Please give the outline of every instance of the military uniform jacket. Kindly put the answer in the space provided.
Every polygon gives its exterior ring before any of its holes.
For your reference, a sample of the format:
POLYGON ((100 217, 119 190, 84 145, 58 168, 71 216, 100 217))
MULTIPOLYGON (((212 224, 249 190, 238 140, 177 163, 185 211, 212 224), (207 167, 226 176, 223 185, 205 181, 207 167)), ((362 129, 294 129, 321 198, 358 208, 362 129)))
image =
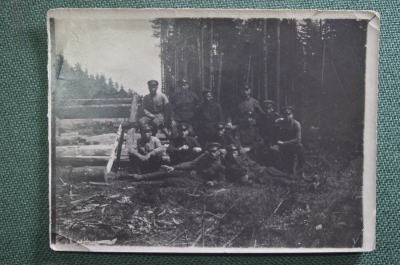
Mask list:
POLYGON ((144 116, 149 117, 153 116, 151 115, 161 114, 165 117, 166 115, 170 115, 171 110, 170 107, 169 101, 165 94, 158 92, 157 93, 154 97, 150 94, 145 95, 142 102, 142 107, 144 116))
POLYGON ((167 153, 170 155, 172 164, 178 164, 189 161, 193 158, 193 148, 196 147, 200 147, 199 143, 198 142, 194 137, 188 136, 184 138, 178 136, 174 138, 173 138, 170 144, 167 149, 167 153), (184 145, 188 145, 190 149, 186 150, 180 150, 178 149, 184 145))
POLYGON ((226 180, 230 182, 239 182, 241 178, 247 175, 251 178, 255 175, 264 171, 265 167, 261 166, 257 163, 249 158, 246 154, 240 154, 236 159, 232 158, 226 159, 225 166, 226 166, 225 170, 226 174, 226 180))
POLYGON ((213 130, 214 125, 218 122, 223 122, 223 113, 221 108, 220 105, 214 102, 207 102, 209 103, 204 103, 200 106, 199 111, 199 118, 200 126, 207 130, 213 130))
POLYGON ((265 167, 260 165, 248 157, 247 154, 240 154, 236 159, 232 158, 227 158, 225 164, 226 180, 230 182, 240 182, 242 177, 246 175, 250 178, 265 177, 288 177, 288 175, 272 167, 265 167))
POLYGON ((265 144, 269 146, 276 145, 279 128, 277 119, 283 118, 280 114, 276 112, 271 112, 273 113, 262 115, 262 116, 258 123, 259 131, 260 135, 263 139, 265 144))
POLYGON ((251 124, 247 123, 242 123, 239 127, 240 139, 240 143, 245 147, 249 147, 252 149, 262 142, 262 138, 260 137, 258 129, 255 124, 254 120, 251 124))
POLYGON ((128 138, 126 145, 126 148, 128 153, 133 155, 138 156, 138 154, 142 155, 146 155, 150 153, 153 155, 156 155, 163 152, 165 150, 160 141, 158 138, 151 136, 150 140, 149 141, 145 141, 141 138, 137 139, 128 138))
POLYGON ((174 166, 174 169, 179 170, 196 170, 197 174, 201 177, 206 181, 210 181, 219 182, 223 181, 225 178, 225 169, 223 165, 222 167, 220 156, 218 159, 214 160, 211 154, 206 151, 200 156, 193 161, 187 162, 174 166))
POLYGON ((283 120, 282 120, 278 122, 279 127, 278 136, 278 141, 282 141, 284 146, 285 145, 293 145, 299 143, 301 143, 301 127, 299 122, 293 119, 289 121, 283 120))
POLYGON ((172 95, 170 103, 172 104, 173 112, 173 119, 174 119, 178 121, 182 121, 182 120, 186 121, 189 119, 194 117, 197 111, 198 107, 200 101, 196 94, 190 91, 181 91, 174 94, 172 95))
POLYGON ((233 144, 239 147, 241 146, 240 143, 240 141, 236 140, 234 137, 229 134, 227 134, 226 132, 221 136, 215 133, 207 143, 206 145, 207 147, 208 143, 215 142, 220 144, 221 146, 221 148, 225 149, 227 146, 233 144))

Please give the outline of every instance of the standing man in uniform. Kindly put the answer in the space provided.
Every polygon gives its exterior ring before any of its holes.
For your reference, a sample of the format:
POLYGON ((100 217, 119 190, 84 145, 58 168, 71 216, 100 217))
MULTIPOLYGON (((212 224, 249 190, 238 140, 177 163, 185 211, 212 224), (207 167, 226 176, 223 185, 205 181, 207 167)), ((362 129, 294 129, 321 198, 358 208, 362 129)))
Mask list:
POLYGON ((189 86, 186 80, 182 79, 178 81, 178 85, 180 89, 180 91, 173 94, 170 101, 173 111, 171 119, 171 127, 175 128, 177 124, 184 123, 190 124, 192 126, 192 130, 191 134, 197 131, 197 122, 195 118, 195 114, 197 113, 200 101, 196 94, 188 90, 189 86))
POLYGON ((167 138, 169 138, 170 134, 168 130, 165 126, 165 119, 171 115, 171 108, 168 99, 165 94, 161 93, 162 92, 157 92, 158 88, 158 81, 154 80, 147 81, 149 91, 150 93, 144 96, 142 104, 143 113, 143 117, 139 121, 140 126, 147 125, 151 125, 153 128, 153 136, 155 136, 159 128, 164 133, 167 138))
POLYGON ((301 127, 300 123, 293 118, 294 108, 290 106, 283 107, 283 118, 280 120, 278 122, 279 129, 277 139, 277 144, 272 147, 279 152, 281 159, 283 167, 282 169, 289 174, 293 174, 294 170, 294 160, 296 156, 298 162, 297 169, 295 173, 304 180, 308 181, 307 177, 305 176, 303 171, 305 162, 305 155, 304 148, 301 142, 301 127))
POLYGON ((270 100, 266 100, 262 103, 265 109, 265 114, 261 116, 258 125, 260 135, 263 139, 263 146, 261 146, 258 153, 254 159, 263 165, 276 167, 277 168, 281 168, 281 162, 279 158, 279 154, 271 147, 277 144, 277 137, 279 128, 277 122, 281 120, 282 116, 278 113, 274 111, 274 102, 270 100))
POLYGON ((172 139, 168 147, 166 152, 168 153, 170 157, 171 165, 175 165, 190 161, 196 158, 202 150, 199 144, 195 138, 189 135, 189 125, 185 123, 177 124, 178 135, 172 139))
POLYGON ((228 120, 228 125, 230 126, 233 122, 240 125, 241 121, 242 121, 247 118, 245 117, 248 112, 251 112, 255 114, 254 118, 257 120, 259 115, 265 114, 265 113, 260 106, 259 102, 251 96, 252 88, 251 90, 251 85, 248 83, 244 83, 242 89, 244 99, 238 106, 238 110, 236 111, 234 119, 232 119, 232 118, 228 120))
POLYGON ((258 127, 256 126, 256 122, 254 118, 254 113, 251 111, 249 111, 244 113, 243 118, 244 118, 239 124, 239 135, 240 142, 243 148, 242 150, 245 152, 249 152, 252 154, 254 154, 256 150, 261 145, 263 141, 260 135, 259 134, 258 127))
POLYGON ((209 140, 213 133, 215 124, 219 122, 223 122, 224 119, 222 110, 219 104, 215 103, 213 100, 213 96, 211 91, 205 90, 203 93, 203 104, 200 106, 198 116, 199 121, 198 132, 199 130, 198 138, 201 145, 204 146, 208 140, 209 140))
POLYGON ((134 173, 138 174, 147 173, 159 170, 162 162, 162 155, 164 148, 158 138, 152 136, 152 129, 150 125, 145 125, 141 127, 141 138, 137 139, 133 139, 132 137, 127 139, 126 148, 129 155, 129 159, 131 163, 134 173))

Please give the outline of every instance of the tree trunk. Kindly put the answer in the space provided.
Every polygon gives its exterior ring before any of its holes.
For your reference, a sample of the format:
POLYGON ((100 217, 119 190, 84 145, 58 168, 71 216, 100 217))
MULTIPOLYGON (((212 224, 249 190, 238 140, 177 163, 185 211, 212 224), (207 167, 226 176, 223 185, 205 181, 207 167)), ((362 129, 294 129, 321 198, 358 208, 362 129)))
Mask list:
POLYGON ((252 49, 250 46, 250 53, 249 58, 247 71, 247 75, 246 82, 248 83, 249 81, 251 68, 252 54, 252 49))
POLYGON ((217 94, 217 101, 219 104, 220 98, 220 93, 222 77, 222 69, 223 57, 224 53, 220 53, 219 56, 219 69, 218 71, 219 75, 218 79, 217 94))
POLYGON ((187 50, 187 34, 185 34, 185 36, 184 45, 182 50, 183 56, 182 55, 184 70, 184 74, 183 78, 188 79, 188 64, 187 57, 188 57, 187 50))
POLYGON ((201 87, 202 91, 205 90, 204 70, 204 23, 202 19, 201 22, 201 54, 200 52, 201 60, 201 66, 200 64, 201 70, 201 87))
POLYGON ((160 40, 160 50, 161 68, 161 89, 164 94, 165 92, 165 78, 164 67, 165 63, 164 52, 164 26, 162 21, 161 25, 160 40))
POLYGON ((209 82, 209 88, 212 92, 213 88, 213 20, 211 19, 210 37, 210 65, 209 82))
POLYGON ((263 79, 264 99, 268 99, 268 87, 267 80, 268 82, 267 71, 267 20, 266 18, 263 22, 263 62, 264 66, 263 79))
POLYGON ((282 21, 278 20, 277 29, 277 50, 276 65, 277 69, 276 73, 276 99, 275 104, 277 112, 278 110, 279 112, 281 107, 280 104, 280 63, 280 22, 282 21))
POLYGON ((200 41, 200 37, 197 38, 198 50, 198 75, 200 82, 200 89, 202 92, 203 88, 203 84, 202 67, 202 54, 200 41))

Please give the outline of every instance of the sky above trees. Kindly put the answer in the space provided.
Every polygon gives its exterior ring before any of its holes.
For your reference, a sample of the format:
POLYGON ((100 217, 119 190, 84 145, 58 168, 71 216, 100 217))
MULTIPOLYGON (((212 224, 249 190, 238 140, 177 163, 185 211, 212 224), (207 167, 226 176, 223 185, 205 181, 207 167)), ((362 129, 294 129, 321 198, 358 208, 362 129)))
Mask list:
POLYGON ((111 77, 113 81, 123 85, 126 90, 131 89, 141 95, 148 93, 147 84, 147 80, 154 79, 160 81, 161 76, 160 61, 159 56, 160 52, 158 39, 153 37, 153 30, 149 21, 145 20, 75 20, 57 20, 55 24, 56 28, 56 53, 62 55, 73 66, 77 63, 81 64, 83 70, 87 69, 88 73, 94 76, 104 74, 107 80, 111 77))

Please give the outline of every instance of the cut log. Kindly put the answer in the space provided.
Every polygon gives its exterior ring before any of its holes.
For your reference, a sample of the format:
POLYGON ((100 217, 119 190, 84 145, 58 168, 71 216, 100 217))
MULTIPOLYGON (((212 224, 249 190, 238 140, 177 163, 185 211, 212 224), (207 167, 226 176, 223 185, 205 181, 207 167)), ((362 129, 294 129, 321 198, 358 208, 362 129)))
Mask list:
POLYGON ((92 181, 100 181, 105 182, 103 181, 107 180, 107 176, 105 176, 106 171, 105 170, 105 166, 94 166, 88 167, 90 166, 80 167, 73 167, 69 166, 64 168, 66 170, 61 170, 64 172, 63 177, 65 181, 71 180, 78 181, 83 181, 87 182, 92 181))
MULTIPOLYGON (((72 156, 104 156, 111 157, 111 151, 116 148, 112 145, 83 145, 81 146, 57 146, 56 149, 56 154, 57 160, 59 157, 72 156)), ((126 156, 127 154, 126 152, 122 152, 122 156, 126 156)), ((114 142, 116 141, 115 139, 114 142)))
MULTIPOLYGON (((57 166, 71 166, 75 167, 94 166, 106 166, 108 161, 110 157, 108 156, 61 156, 63 157, 58 157, 56 158, 56 162, 57 166)), ((120 163, 119 167, 128 167, 131 165, 130 164, 128 156, 121 156, 120 163)))
POLYGON ((131 104, 115 104, 113 105, 90 105, 68 106, 59 106, 55 108, 56 117, 62 119, 84 119, 107 118, 130 118, 130 112, 131 104))

